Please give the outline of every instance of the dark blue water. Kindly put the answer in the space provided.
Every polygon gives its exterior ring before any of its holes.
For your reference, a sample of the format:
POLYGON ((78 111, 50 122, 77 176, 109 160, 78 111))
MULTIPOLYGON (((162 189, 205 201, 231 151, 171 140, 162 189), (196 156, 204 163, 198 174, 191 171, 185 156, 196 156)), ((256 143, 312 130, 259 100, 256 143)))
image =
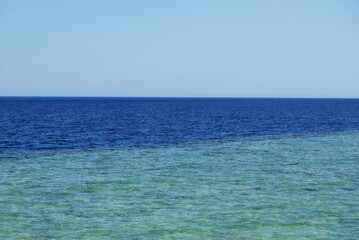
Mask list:
POLYGON ((359 130, 359 99, 260 99, 176 98, 34 98, 2 97, 0 101, 0 152, 11 151, 55 149, 79 149, 101 147, 143 145, 151 145, 173 143, 198 141, 221 138, 237 138, 251 136, 330 131, 359 130))

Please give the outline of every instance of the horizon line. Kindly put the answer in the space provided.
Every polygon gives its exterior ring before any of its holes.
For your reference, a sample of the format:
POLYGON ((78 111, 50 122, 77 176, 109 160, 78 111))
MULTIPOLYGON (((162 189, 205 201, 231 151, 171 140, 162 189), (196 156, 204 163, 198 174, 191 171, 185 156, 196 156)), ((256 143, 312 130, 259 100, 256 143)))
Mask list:
POLYGON ((220 99, 359 99, 359 97, 277 97, 279 96, 273 97, 261 97, 259 96, 253 97, 243 96, 245 97, 231 96, 222 97, 220 96, 174 96, 176 97, 170 96, 63 96, 59 95, 53 96, 42 96, 38 95, 34 96, 30 95, 26 95, 22 96, 18 95, 12 95, 8 96, 0 96, 0 98, 168 98, 173 98, 182 99, 186 98, 186 99, 190 98, 205 99, 213 98, 220 99))

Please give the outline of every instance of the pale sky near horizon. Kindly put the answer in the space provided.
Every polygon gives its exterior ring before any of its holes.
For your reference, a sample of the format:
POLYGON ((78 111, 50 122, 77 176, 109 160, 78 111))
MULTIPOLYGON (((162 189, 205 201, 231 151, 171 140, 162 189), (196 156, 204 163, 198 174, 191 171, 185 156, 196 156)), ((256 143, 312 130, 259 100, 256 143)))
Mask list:
POLYGON ((34 0, 2 0, 0 4, 0 96, 100 96, 189 97, 334 97, 359 98, 359 1, 353 0, 273 0, 269 1, 205 0, 188 0, 178 1, 164 0, 112 1, 70 0, 56 1, 34 0))

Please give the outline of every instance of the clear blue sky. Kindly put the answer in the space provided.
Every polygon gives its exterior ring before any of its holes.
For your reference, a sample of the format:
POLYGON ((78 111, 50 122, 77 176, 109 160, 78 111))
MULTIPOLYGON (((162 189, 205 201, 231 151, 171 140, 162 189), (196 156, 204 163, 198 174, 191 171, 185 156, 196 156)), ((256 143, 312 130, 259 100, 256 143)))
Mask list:
POLYGON ((0 5, 0 96, 106 96, 241 97, 359 97, 359 1, 355 0, 265 0, 261 1, 219 0, 128 0, 124 1, 96 0, 63 0, 59 1, 39 0, 1 0, 0 5))

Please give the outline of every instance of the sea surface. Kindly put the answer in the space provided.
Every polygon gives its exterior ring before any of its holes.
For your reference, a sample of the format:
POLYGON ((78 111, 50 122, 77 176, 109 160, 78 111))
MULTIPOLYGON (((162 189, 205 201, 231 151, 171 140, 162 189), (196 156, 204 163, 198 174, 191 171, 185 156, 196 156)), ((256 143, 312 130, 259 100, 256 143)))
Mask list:
POLYGON ((1 97, 0 105, 0 239, 257 239, 359 239, 359 99, 296 99, 164 98, 21 98, 1 97))

